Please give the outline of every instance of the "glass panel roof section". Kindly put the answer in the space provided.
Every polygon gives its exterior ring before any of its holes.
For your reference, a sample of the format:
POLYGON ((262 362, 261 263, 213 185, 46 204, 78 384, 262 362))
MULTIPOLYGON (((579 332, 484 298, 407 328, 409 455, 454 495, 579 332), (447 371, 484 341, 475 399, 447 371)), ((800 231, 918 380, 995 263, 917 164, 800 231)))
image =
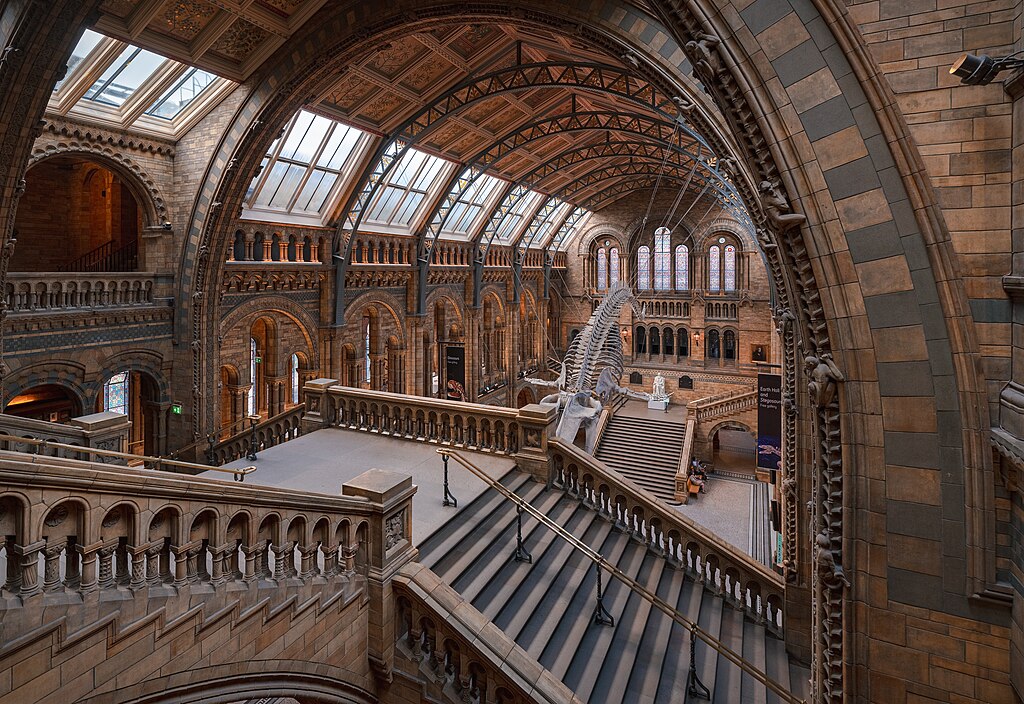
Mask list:
POLYGON ((560 250, 568 246, 569 244, 582 229, 588 220, 592 213, 581 207, 576 207, 556 233, 549 245, 551 249, 560 250))
POLYGON ((379 187, 378 194, 367 211, 366 221, 376 224, 409 227, 417 215, 429 200, 426 196, 432 190, 438 189, 452 166, 451 162, 414 149, 409 149, 391 171, 386 182, 379 187))
POLYGON ((143 82, 153 74, 167 59, 142 49, 129 45, 85 94, 85 99, 119 107, 130 98, 143 82))
POLYGON ((365 133, 355 128, 300 109, 291 121, 280 139, 275 140, 262 163, 263 168, 251 184, 247 196, 248 207, 255 210, 267 210, 297 215, 322 217, 336 187, 349 172, 361 145, 365 144, 365 133))
POLYGON ((153 106, 147 110, 146 114, 168 120, 172 120, 176 117, 185 109, 207 88, 218 78, 214 75, 196 68, 191 68, 162 95, 153 106))
POLYGON ((67 71, 64 78, 58 81, 53 88, 54 92, 58 91, 67 78, 98 44, 105 37, 97 32, 87 29, 73 51, 67 63, 67 71))
POLYGON ((555 226, 561 224, 567 212, 572 206, 553 196, 544 206, 554 206, 549 209, 546 207, 539 211, 527 232, 530 240, 524 244, 528 247, 538 246, 550 237, 554 230, 555 226), (542 222, 536 222, 547 209, 547 215, 542 222))
POLYGON ((495 233, 495 237, 499 242, 507 244, 513 235, 517 234, 523 226, 526 213, 533 213, 543 197, 540 193, 531 191, 529 195, 519 200, 517 204, 509 212, 502 221, 495 233))
POLYGON ((501 190, 505 182, 489 175, 483 174, 476 178, 451 208, 441 230, 441 234, 465 236, 469 234, 473 226, 479 219, 484 210, 484 206, 501 190))

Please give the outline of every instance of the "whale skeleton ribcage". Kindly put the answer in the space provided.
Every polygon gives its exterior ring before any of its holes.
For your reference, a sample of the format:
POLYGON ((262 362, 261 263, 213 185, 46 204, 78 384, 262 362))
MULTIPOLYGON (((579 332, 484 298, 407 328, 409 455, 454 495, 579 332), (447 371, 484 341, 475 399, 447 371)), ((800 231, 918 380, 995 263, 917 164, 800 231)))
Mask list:
POLYGON ((594 391, 599 377, 604 368, 610 368, 613 378, 617 380, 621 377, 624 366, 624 359, 618 321, 624 307, 630 303, 639 317, 643 317, 643 310, 638 308, 630 287, 620 282, 608 289, 605 296, 592 314, 587 324, 569 345, 564 360, 566 371, 566 392, 594 391))

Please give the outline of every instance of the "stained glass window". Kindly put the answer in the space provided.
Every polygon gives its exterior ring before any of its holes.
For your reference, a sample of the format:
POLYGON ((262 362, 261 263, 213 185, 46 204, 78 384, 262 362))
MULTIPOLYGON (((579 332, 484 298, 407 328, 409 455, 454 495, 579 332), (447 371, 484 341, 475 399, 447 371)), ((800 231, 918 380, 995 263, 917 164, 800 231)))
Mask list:
POLYGON ((671 268, 669 252, 670 252, 670 231, 663 227, 656 230, 654 245, 654 290, 663 291, 670 290, 671 268))
POLYGON ((675 249, 675 290, 682 291, 688 290, 689 286, 689 270, 688 247, 685 245, 678 245, 675 249))
POLYGON ((609 279, 610 285, 614 285, 620 281, 620 267, 619 252, 618 248, 612 248, 609 253, 609 279))
POLYGON ((129 387, 129 377, 128 372, 121 372, 112 376, 104 385, 104 409, 107 411, 128 415, 129 387))
POLYGON ((293 354, 291 357, 291 387, 292 391, 291 395, 293 404, 299 404, 299 362, 297 354, 293 354))
POLYGON ((725 246, 724 269, 724 291, 736 291, 736 247, 732 245, 725 246))
POLYGON ((649 290, 651 287, 650 272, 650 248, 646 246, 640 246, 637 251, 637 286, 638 290, 649 290))
POLYGON ((607 252, 604 248, 598 249, 597 258, 597 290, 602 291, 606 290, 607 286, 607 267, 608 263, 607 258, 607 252))
POLYGON ((247 411, 248 415, 256 415, 256 396, 257 374, 257 342, 254 338, 250 338, 250 387, 247 393, 247 411))
POLYGON ((721 289, 721 251, 719 245, 713 245, 709 251, 709 291, 716 292, 721 289))
POLYGON ((370 320, 367 318, 365 322, 364 335, 364 379, 368 384, 371 380, 371 365, 370 350, 371 346, 370 329, 370 320))

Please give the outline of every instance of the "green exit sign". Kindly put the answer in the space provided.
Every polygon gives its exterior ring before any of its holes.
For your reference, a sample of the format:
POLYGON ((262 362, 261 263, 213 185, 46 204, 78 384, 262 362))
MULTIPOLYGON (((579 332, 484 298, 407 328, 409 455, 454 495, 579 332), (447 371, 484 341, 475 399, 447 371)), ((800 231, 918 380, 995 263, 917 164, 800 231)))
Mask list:
POLYGON ((257 364, 261 364, 262 362, 262 357, 258 356, 255 359, 255 363, 257 364))
POLYGON ((182 404, 178 403, 172 403, 171 408, 171 413, 177 415, 181 415, 183 411, 182 404))

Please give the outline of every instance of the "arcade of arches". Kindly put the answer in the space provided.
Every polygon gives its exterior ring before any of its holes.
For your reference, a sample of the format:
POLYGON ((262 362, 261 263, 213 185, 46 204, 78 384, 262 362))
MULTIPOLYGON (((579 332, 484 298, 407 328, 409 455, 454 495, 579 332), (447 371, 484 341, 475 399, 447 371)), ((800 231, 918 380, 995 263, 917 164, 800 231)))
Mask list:
MULTIPOLYGON (((0 342, 3 412, 55 424, 109 410, 128 415, 130 452, 159 456, 233 437, 254 415, 267 420, 300 408, 306 383, 321 378, 365 390, 521 409, 550 393, 529 379, 550 377, 605 295, 624 286, 634 293, 617 322, 623 357, 622 387, 646 393, 661 374, 676 406, 751 389, 762 371, 783 377, 784 454, 771 488, 793 541, 778 569, 785 586, 787 651, 812 667, 812 696, 816 702, 1020 702, 1024 689, 1024 496, 1016 472, 1024 467, 1024 187, 1024 74, 1007 71, 990 84, 963 86, 946 69, 963 51, 1002 57, 1024 49, 1019 0, 971 4, 930 0, 615 0, 482 3, 303 0, 11 0, 0 3, 0 210, 4 303, 0 342)), ((121 540, 118 568, 134 548, 121 540)))

